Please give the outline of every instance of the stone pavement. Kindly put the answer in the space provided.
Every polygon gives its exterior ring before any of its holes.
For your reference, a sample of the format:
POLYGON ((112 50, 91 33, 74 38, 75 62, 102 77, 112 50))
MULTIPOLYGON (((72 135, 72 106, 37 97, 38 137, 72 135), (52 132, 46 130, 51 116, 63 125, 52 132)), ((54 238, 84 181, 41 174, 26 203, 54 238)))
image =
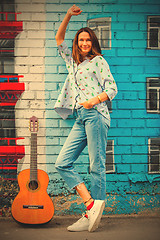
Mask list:
POLYGON ((103 216, 99 227, 96 231, 92 233, 87 232, 67 232, 66 227, 75 221, 80 217, 66 216, 56 216, 48 223, 44 225, 34 226, 30 226, 22 225, 17 223, 11 218, 0 218, 0 239, 3 240, 54 240, 73 240, 71 239, 78 240, 160 240, 160 216, 136 216, 122 216, 117 215, 113 216, 103 216))

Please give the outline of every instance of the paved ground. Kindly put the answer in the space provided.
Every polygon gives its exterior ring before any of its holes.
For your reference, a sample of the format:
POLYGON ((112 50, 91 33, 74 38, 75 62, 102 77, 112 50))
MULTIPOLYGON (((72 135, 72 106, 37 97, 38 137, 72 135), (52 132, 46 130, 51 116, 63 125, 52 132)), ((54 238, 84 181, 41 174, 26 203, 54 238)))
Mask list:
POLYGON ((75 217, 61 217, 55 216, 52 221, 47 224, 40 226, 29 226, 21 225, 17 223, 11 218, 0 218, 0 239, 3 240, 64 240, 100 240, 160 240, 160 216, 137 216, 133 217, 129 216, 113 216, 109 217, 103 216, 99 227, 96 232, 91 233, 87 232, 68 232, 66 229, 67 226, 71 224, 79 218, 75 217))

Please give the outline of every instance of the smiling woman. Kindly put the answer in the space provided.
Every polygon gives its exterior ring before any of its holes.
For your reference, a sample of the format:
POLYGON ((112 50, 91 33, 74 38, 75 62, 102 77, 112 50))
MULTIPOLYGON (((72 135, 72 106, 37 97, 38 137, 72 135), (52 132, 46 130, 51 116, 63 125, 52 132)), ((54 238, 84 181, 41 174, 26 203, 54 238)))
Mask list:
POLYGON ((92 48, 92 44, 91 39, 89 33, 85 32, 81 32, 78 37, 78 46, 80 49, 83 55, 85 56, 90 52, 92 48))
POLYGON ((68 231, 82 231, 87 230, 91 232, 95 231, 100 222, 104 207, 105 207, 106 185, 105 165, 106 157, 106 153, 107 135, 110 123, 110 118, 108 109, 105 101, 109 99, 112 100, 117 93, 117 88, 113 77, 110 71, 109 66, 101 54, 101 49, 97 38, 94 32, 89 27, 81 28, 76 34, 73 42, 72 53, 67 46, 64 40, 67 26, 72 15, 81 15, 81 9, 74 4, 68 11, 57 32, 56 39, 59 51, 66 64, 69 74, 65 82, 61 93, 55 105, 56 112, 64 119, 68 118, 69 113, 76 112, 77 118, 73 127, 60 153, 56 162, 55 167, 71 189, 76 189, 83 201, 88 211, 82 218, 72 225, 68 227, 68 231), (90 164, 91 188, 91 195, 86 187, 84 182, 74 168, 73 162, 75 162, 86 145, 88 145, 90 164))
POLYGON ((82 63, 84 61, 85 57, 88 57, 90 60, 99 55, 101 56, 101 49, 97 38, 94 32, 90 28, 87 27, 79 29, 75 36, 73 43, 72 53, 74 61, 78 64, 82 63))

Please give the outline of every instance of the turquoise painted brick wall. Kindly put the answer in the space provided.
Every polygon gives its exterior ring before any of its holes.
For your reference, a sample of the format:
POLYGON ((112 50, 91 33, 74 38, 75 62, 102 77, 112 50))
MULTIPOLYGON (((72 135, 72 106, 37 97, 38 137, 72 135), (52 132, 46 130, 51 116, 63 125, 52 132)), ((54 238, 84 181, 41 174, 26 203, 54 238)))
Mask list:
MULTIPOLYGON (((70 48, 72 45, 72 40, 78 29, 86 26, 88 19, 103 17, 111 17, 111 34, 112 38, 111 43, 111 50, 103 50, 104 56, 108 62, 118 86, 119 92, 112 104, 113 110, 111 114, 112 121, 108 139, 114 140, 114 149, 115 173, 107 173, 106 176, 107 187, 106 192, 106 204, 105 213, 113 214, 118 213, 137 213, 141 211, 157 209, 160 202, 160 174, 148 174, 148 139, 160 137, 160 132, 159 127, 160 119, 158 114, 149 114, 146 110, 146 77, 159 77, 160 73, 159 50, 151 50, 147 49, 147 16, 160 14, 160 4, 159 0, 83 0, 79 1, 61 0, 46 0, 46 58, 45 67, 46 76, 45 80, 46 84, 46 145, 47 169, 50 179, 48 191, 54 197, 56 206, 56 214, 67 214, 80 213, 83 209, 83 205, 74 191, 70 192, 64 182, 56 171, 54 166, 57 156, 69 133, 74 121, 73 116, 64 121, 54 112, 53 107, 56 100, 65 80, 67 72, 65 68, 65 64, 59 55, 54 37, 59 26, 65 15, 67 9, 75 3, 83 10, 82 16, 72 17, 66 32, 66 42, 70 48), (70 202, 69 207, 65 208, 65 201, 70 202)), ((81 155, 75 165, 77 169, 84 179, 88 187, 90 186, 88 167, 88 154, 86 148, 81 155)))

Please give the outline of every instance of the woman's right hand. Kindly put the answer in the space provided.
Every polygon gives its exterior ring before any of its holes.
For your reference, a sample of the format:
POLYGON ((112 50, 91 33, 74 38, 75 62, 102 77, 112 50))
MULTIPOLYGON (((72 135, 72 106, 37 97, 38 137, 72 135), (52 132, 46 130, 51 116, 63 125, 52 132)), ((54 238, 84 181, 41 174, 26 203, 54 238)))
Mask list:
POLYGON ((74 4, 71 8, 68 9, 67 13, 71 15, 71 16, 75 15, 79 15, 83 12, 82 11, 79 7, 74 4))
POLYGON ((55 37, 56 41, 58 46, 63 42, 65 38, 65 34, 67 27, 68 24, 70 20, 73 15, 77 15, 81 14, 82 11, 81 10, 78 6, 74 5, 72 7, 68 9, 67 13, 62 22, 60 25, 60 26, 55 37))

